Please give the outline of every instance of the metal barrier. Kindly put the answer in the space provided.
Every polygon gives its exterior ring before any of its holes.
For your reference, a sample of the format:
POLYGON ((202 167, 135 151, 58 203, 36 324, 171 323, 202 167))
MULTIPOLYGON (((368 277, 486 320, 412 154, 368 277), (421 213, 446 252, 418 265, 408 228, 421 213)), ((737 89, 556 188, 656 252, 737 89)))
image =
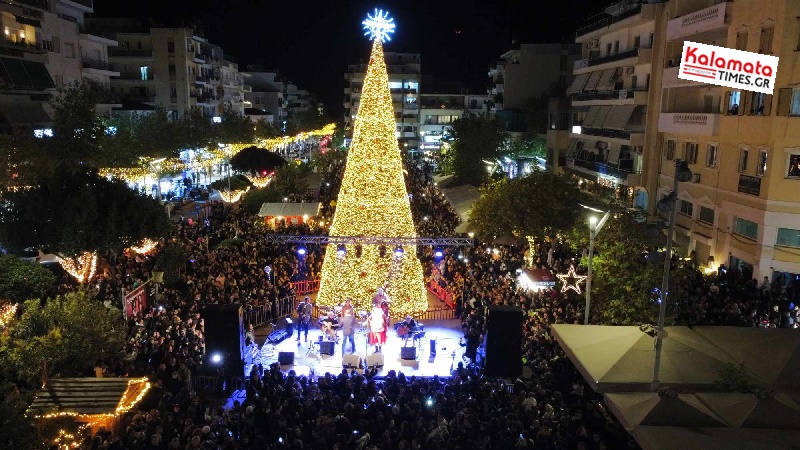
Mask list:
POLYGON ((445 288, 439 285, 437 280, 431 279, 427 284, 427 289, 432 293, 440 300, 444 302, 450 309, 455 308, 455 303, 453 299, 453 295, 445 288))
POLYGON ((256 328, 272 322, 279 318, 292 315, 296 309, 297 303, 297 296, 288 296, 278 300, 275 305, 260 305, 246 310, 244 314, 248 324, 252 324, 256 328))
POLYGON ((292 287, 296 294, 301 295, 319 291, 320 283, 319 279, 314 280, 304 280, 291 283, 292 287))
POLYGON ((414 315, 415 319, 422 321, 431 320, 450 320, 457 319, 456 313, 454 309, 448 308, 442 308, 438 309, 430 309, 426 311, 414 315))

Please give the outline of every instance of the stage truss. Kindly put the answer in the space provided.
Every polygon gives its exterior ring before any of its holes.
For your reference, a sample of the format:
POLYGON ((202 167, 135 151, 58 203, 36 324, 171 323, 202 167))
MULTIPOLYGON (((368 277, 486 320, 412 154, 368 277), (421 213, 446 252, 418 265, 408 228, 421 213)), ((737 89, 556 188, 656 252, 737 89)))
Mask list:
POLYGON ((389 237, 367 236, 333 236, 299 235, 267 234, 264 236, 267 242, 272 243, 321 244, 347 244, 380 245, 395 247, 399 245, 405 246, 408 245, 444 247, 467 247, 475 245, 473 238, 453 237, 432 238, 418 237, 389 237))

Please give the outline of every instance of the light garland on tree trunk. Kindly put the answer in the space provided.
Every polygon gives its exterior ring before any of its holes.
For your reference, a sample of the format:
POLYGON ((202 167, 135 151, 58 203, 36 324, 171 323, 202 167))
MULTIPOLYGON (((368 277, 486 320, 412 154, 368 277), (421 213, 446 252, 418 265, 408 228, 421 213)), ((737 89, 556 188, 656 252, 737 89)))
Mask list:
POLYGON ((94 252, 85 252, 75 258, 71 258, 60 256, 61 260, 61 266, 81 284, 91 279, 95 275, 97 260, 97 254, 94 252))

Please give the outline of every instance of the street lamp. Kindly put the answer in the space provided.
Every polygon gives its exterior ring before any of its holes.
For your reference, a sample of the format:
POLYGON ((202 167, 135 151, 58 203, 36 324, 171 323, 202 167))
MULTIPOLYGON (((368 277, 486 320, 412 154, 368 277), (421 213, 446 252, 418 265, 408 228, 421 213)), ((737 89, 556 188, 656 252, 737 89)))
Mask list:
POLYGON ((656 338, 654 369, 653 378, 651 382, 651 392, 657 392, 659 388, 659 377, 662 347, 664 335, 664 325, 668 292, 671 261, 671 255, 673 238, 677 209, 675 205, 677 198, 677 194, 680 182, 686 182, 692 179, 692 173, 688 166, 688 162, 675 159, 675 172, 672 192, 658 202, 657 206, 660 212, 669 212, 669 218, 666 247, 664 259, 664 263, 657 333, 656 338))
POLYGON ((608 210, 604 215, 599 222, 595 216, 591 216, 589 220, 590 240, 588 262, 588 274, 586 284, 586 296, 585 317, 584 324, 589 325, 591 298, 592 266, 592 263, 594 251, 594 242, 597 235, 607 221, 611 214, 608 210))

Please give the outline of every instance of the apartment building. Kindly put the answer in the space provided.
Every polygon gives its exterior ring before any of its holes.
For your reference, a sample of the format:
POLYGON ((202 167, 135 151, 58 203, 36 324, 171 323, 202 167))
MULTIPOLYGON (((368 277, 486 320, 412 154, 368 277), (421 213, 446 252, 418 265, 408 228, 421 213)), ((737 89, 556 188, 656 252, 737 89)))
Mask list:
MULTIPOLYGON (((658 178, 658 138, 655 124, 658 119, 657 109, 651 106, 659 103, 660 91, 650 87, 658 85, 662 65, 664 34, 661 19, 664 3, 647 3, 634 0, 626 0, 609 6, 599 15, 590 18, 576 33, 576 41, 582 47, 582 58, 574 62, 573 71, 575 77, 566 92, 571 99, 573 117, 568 148, 553 147, 551 160, 557 165, 561 155, 565 154, 563 170, 580 178, 583 187, 593 192, 610 194, 629 205, 652 211, 658 178)), ((562 140, 552 145, 564 145, 562 140)))
MULTIPOLYGON (((402 151, 413 152, 419 150, 419 136, 418 131, 420 119, 419 110, 419 100, 421 73, 421 60, 419 54, 386 52, 385 57, 396 122, 396 134, 402 151)), ((348 140, 352 138, 353 126, 358 109, 364 77, 366 73, 367 63, 349 65, 344 75, 347 85, 344 90, 344 99, 346 134, 348 140)))
POLYGON ((419 152, 438 152, 441 148, 443 137, 450 135, 452 123, 467 114, 480 114, 488 112, 489 96, 485 94, 481 95, 471 95, 467 93, 453 93, 449 94, 419 94, 420 121, 418 127, 420 137, 419 152))
POLYGON ((489 109, 505 122, 510 132, 525 132, 524 109, 527 101, 533 97, 550 94, 555 86, 566 87, 572 80, 572 70, 574 62, 581 57, 581 49, 579 44, 523 44, 501 55, 499 59, 492 64, 488 72, 487 93, 491 98, 489 109))
POLYGON ((760 281, 764 277, 786 283, 800 283, 800 140, 800 67, 796 63, 800 40, 800 2, 780 0, 738 0, 731 2, 704 0, 671 0, 664 13, 666 43, 658 130, 661 141, 659 196, 667 195, 672 189, 675 159, 687 160, 695 179, 680 185, 678 195, 677 239, 686 255, 692 255, 697 262, 714 269, 723 264, 751 273, 760 281), (684 40, 779 56, 780 60, 773 96, 677 79, 678 68, 684 40))
MULTIPOLYGON (((34 127, 40 135, 45 134, 51 123, 49 100, 61 89, 73 83, 91 80, 100 91, 109 89, 110 78, 119 74, 108 67, 108 48, 116 45, 115 41, 87 32, 84 26, 85 15, 93 12, 93 0, 25 0, 0 3, 0 81, 3 89, 0 95, 0 131, 8 132, 14 127, 34 127)), ((109 101, 97 107, 100 113, 108 112, 114 104, 109 101)))
POLYGON ((197 108, 207 117, 220 116, 227 107, 242 114, 244 109, 244 84, 235 59, 224 53, 221 47, 209 42, 193 28, 152 27, 143 25, 134 19, 91 19, 89 26, 98 33, 112 38, 118 42, 118 47, 111 49, 109 59, 112 68, 120 73, 119 77, 112 79, 111 90, 125 105, 125 109, 148 109, 160 103, 176 118, 191 108, 197 108))
POLYGON ((245 107, 263 111, 272 116, 274 121, 278 123, 282 123, 287 119, 288 115, 287 105, 285 101, 284 92, 287 81, 275 71, 264 70, 259 67, 247 67, 245 82, 246 89, 245 94, 245 107))

